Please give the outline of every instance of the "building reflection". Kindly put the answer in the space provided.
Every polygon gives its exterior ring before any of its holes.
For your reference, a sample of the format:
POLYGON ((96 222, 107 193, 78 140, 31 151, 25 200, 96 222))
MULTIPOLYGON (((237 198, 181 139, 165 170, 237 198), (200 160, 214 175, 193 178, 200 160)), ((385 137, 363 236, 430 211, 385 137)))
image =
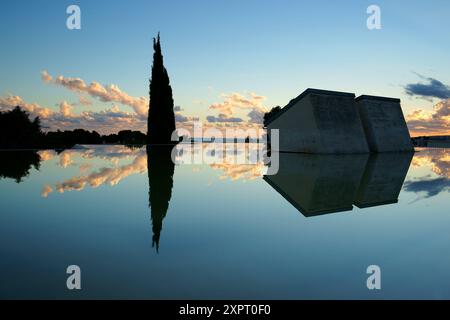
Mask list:
POLYGON ((149 205, 151 212, 152 229, 153 231, 152 246, 159 250, 160 237, 162 229, 163 221, 167 213, 172 194, 173 182, 173 177, 175 169, 175 165, 171 158, 172 147, 168 146, 147 146, 147 159, 149 188, 149 205))
POLYGON ((398 202, 398 198, 411 162, 414 154, 412 153, 382 153, 371 155, 367 163, 366 167, 355 201, 355 205, 360 208, 396 203, 398 202))
POLYGON ((268 183, 306 217, 351 210, 354 204, 361 208, 397 202, 399 194, 409 168, 412 159, 413 153, 373 155, 318 155, 279 153, 279 170, 277 174, 269 176, 264 176, 264 180, 268 183))

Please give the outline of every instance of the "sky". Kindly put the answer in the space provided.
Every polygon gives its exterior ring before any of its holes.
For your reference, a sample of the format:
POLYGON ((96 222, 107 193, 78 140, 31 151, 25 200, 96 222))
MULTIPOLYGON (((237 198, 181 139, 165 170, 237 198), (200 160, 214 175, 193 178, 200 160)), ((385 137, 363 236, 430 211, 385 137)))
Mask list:
POLYGON ((264 112, 277 105, 283 106, 307 88, 314 88, 399 98, 412 135, 435 134, 450 134, 450 35, 448 23, 450 1, 440 0, 429 2, 414 0, 366 1, 362 0, 334 1, 255 0, 125 1, 84 1, 47 0, 37 1, 3 1, 0 16, 0 33, 3 44, 0 53, 0 112, 19 104, 35 115, 39 115, 48 130, 80 127, 105 133, 126 129, 135 129, 145 131, 149 80, 152 61, 152 38, 160 32, 165 65, 169 73, 175 101, 178 126, 187 125, 198 118, 206 126, 229 127, 250 127, 259 125, 264 112), (81 10, 81 30, 69 30, 66 25, 68 5, 77 4, 81 10), (374 4, 381 9, 381 29, 371 30, 367 29, 368 7, 374 4))

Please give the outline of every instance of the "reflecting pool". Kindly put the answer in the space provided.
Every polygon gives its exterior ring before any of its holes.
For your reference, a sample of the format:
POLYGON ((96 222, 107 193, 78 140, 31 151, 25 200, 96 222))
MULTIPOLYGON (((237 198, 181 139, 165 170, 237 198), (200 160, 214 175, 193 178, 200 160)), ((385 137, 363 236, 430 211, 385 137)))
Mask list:
MULTIPOLYGON (((185 152, 175 164, 171 160, 171 150, 164 148, 137 148, 122 146, 78 146, 74 149, 61 151, 0 151, 0 298, 64 298, 226 299, 450 299, 450 149, 417 149, 416 154, 396 154, 325 156, 280 153, 276 174, 268 174, 263 160, 250 164, 237 164, 233 159, 242 155, 234 149, 229 157, 221 153, 209 155, 209 161, 190 161, 196 156, 185 152), (366 268, 376 264, 381 267, 382 290, 368 290, 366 268), (80 265, 82 289, 78 291, 67 290, 68 265, 80 265)), ((253 147, 251 143, 242 146, 246 152, 253 147)))

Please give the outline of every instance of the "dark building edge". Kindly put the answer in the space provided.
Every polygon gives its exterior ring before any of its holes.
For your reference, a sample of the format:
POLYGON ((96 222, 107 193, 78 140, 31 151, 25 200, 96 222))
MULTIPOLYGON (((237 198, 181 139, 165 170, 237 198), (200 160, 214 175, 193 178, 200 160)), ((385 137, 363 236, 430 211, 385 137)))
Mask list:
POLYGON ((400 99, 396 98, 385 97, 377 96, 365 95, 361 95, 355 99, 355 102, 358 102, 362 100, 371 100, 387 102, 400 103, 401 101, 400 99))
POLYGON ((354 93, 350 93, 335 91, 326 90, 320 89, 308 88, 302 93, 300 95, 293 99, 284 107, 276 114, 270 119, 267 122, 266 127, 271 123, 278 118, 287 111, 294 105, 299 101, 309 94, 314 94, 329 95, 346 97, 350 97, 354 98, 355 94, 354 93))

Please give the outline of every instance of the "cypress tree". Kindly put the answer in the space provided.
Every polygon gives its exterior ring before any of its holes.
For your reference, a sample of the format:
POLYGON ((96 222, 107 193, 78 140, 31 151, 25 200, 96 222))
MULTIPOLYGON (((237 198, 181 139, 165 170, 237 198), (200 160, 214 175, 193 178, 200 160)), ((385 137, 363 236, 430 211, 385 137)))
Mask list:
POLYGON ((176 128, 174 110, 174 103, 168 74, 166 68, 164 67, 160 41, 160 36, 158 32, 158 37, 153 39, 154 56, 153 57, 152 74, 150 82, 150 101, 148 117, 148 123, 147 144, 173 144, 170 137, 176 128))

